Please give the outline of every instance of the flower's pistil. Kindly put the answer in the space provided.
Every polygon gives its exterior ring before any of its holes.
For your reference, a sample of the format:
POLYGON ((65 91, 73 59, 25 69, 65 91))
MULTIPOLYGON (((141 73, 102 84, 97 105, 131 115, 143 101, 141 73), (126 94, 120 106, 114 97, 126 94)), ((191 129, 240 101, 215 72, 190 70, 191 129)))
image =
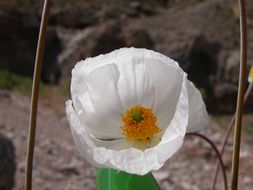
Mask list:
POLYGON ((253 66, 252 66, 249 73, 248 80, 250 83, 253 83, 253 66))
POLYGON ((141 141, 145 143, 146 143, 153 139, 157 133, 158 133, 162 130, 156 124, 157 119, 155 115, 152 113, 152 109, 149 109, 144 107, 140 105, 137 105, 127 110, 125 114, 123 115, 122 116, 123 126, 121 126, 123 133, 128 140, 141 141))

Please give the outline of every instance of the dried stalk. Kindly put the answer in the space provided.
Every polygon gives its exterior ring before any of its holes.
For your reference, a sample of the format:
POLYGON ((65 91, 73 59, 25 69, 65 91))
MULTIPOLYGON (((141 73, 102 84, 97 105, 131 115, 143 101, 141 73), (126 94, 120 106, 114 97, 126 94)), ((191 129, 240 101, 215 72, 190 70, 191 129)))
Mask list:
POLYGON ((232 165, 232 176, 231 189, 233 190, 237 190, 238 188, 238 174, 239 164, 240 148, 241 136, 242 118, 244 105, 243 100, 245 88, 246 75, 247 59, 247 25, 246 16, 245 1, 243 0, 238 0, 239 5, 240 17, 240 49, 240 68, 239 81, 238 94, 237 101, 236 114, 235 123, 234 144, 233 148, 232 165))
POLYGON ((32 175, 33 161, 34 149, 36 130, 36 122, 37 110, 39 91, 41 76, 41 72, 43 60, 43 56, 45 43, 47 27, 47 24, 49 12, 49 8, 50 0, 45 0, 43 10, 41 23, 37 48, 36 55, 34 73, 33 80, 33 84, 31 102, 30 112, 29 129, 28 141, 27 156, 26 164, 25 185, 25 189, 27 190, 31 190, 32 188, 32 175))

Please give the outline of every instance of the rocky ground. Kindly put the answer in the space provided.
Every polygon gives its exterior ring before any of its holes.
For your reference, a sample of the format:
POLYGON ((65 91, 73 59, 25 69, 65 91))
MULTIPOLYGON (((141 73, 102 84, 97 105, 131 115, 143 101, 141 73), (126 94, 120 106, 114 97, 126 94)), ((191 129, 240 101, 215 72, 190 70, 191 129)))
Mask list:
MULTIPOLYGON (((95 189, 95 168, 90 165, 79 157, 76 151, 74 144, 64 111, 64 104, 65 98, 61 98, 53 96, 47 98, 43 98, 39 103, 39 108, 37 120, 37 130, 34 165, 33 170, 33 184, 34 190, 77 190, 85 189, 90 190, 95 189)), ((216 161, 214 154, 206 143, 195 137, 187 137, 182 149, 171 159, 169 160, 163 168, 153 173, 164 190, 206 190, 210 189, 216 161)), ((26 153, 29 111, 30 98, 15 92, 6 92, 1 94, 0 99, 0 132, 10 138, 13 142, 15 147, 16 161, 17 166, 15 178, 15 185, 14 190, 22 190, 24 186, 25 159, 26 153)), ((253 149, 252 133, 243 133, 242 143, 240 173, 240 180, 239 178, 240 189, 249 190, 253 189, 253 164, 251 161, 253 158, 252 147, 253 149)), ((202 132, 212 139, 218 145, 222 144, 221 143, 224 132, 224 128, 230 116, 212 118, 208 129, 202 132)), ((224 159, 227 170, 228 177, 230 180, 231 153, 232 145, 230 139, 224 159)), ((245 116, 247 125, 253 126, 252 114, 245 116)), ((219 175, 217 189, 223 189, 222 176, 219 175)))

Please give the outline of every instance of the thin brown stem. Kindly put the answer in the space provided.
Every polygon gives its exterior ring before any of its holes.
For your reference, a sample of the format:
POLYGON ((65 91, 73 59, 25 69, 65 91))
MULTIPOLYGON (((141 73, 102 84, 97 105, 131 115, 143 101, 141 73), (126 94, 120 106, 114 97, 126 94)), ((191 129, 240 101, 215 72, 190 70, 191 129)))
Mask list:
POLYGON ((33 161, 34 149, 36 130, 36 122, 37 110, 39 91, 41 76, 41 71, 43 60, 43 56, 45 43, 47 27, 47 24, 49 12, 49 8, 50 0, 45 0, 43 10, 41 23, 37 48, 36 56, 35 60, 35 64, 33 80, 33 84, 31 102, 30 112, 29 129, 28 143, 27 152, 26 168, 25 183, 25 189, 27 190, 31 190, 32 188, 32 175, 33 161))
POLYGON ((245 89, 246 76, 247 58, 247 25, 246 16, 245 1, 243 0, 238 0, 239 5, 240 17, 240 51, 240 69, 239 80, 238 93, 237 102, 236 113, 235 122, 234 143, 233 147, 232 166, 232 176, 231 189, 233 190, 237 190, 238 188, 238 176, 239 162, 240 150, 241 134, 242 120, 244 104, 243 101, 245 89))
POLYGON ((196 136, 204 140, 208 143, 209 143, 209 144, 215 152, 218 159, 221 167, 222 169, 223 176, 224 182, 224 189, 227 190, 228 190, 227 178, 226 173, 225 167, 221 156, 219 151, 215 144, 207 137, 201 134, 195 132, 193 133, 187 133, 187 135, 196 136))
MULTIPOLYGON (((234 114, 230 121, 224 138, 222 146, 220 152, 221 156, 222 156, 225 150, 225 148, 227 144, 228 140, 234 126, 235 120, 235 114, 234 114)), ((248 100, 249 96, 253 88, 253 84, 251 83, 250 83, 244 96, 244 105, 248 100)), ((215 174, 213 179, 212 190, 215 190, 216 182, 217 182, 217 178, 219 171, 219 163, 217 163, 215 174)))

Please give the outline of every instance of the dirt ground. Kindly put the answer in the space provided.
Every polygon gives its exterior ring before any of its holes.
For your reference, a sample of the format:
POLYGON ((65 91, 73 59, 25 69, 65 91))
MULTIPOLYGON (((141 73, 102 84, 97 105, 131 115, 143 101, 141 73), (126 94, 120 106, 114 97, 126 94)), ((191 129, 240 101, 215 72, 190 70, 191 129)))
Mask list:
MULTIPOLYGON (((37 131, 35 153, 35 158, 33 172, 33 190, 91 190, 95 189, 95 168, 89 165, 86 161, 79 157, 76 151, 69 126, 66 119, 64 105, 65 100, 57 97, 57 95, 49 99, 45 98, 39 103, 39 107, 37 123, 37 131)), ((172 159, 168 160, 164 167, 158 171, 153 172, 155 176, 164 190, 205 190, 210 189, 215 167, 216 159, 208 144, 195 137, 186 137, 183 147, 172 159)), ((14 92, 0 95, 0 132, 12 139, 15 146, 17 167, 16 174, 16 182, 14 190, 24 190, 24 184, 25 164, 30 101, 29 97, 14 92)), ((248 133, 243 133, 241 151, 240 176, 239 182, 241 190, 253 190, 253 143, 252 134, 248 133)), ((217 145, 221 144, 223 135, 225 131, 224 126, 231 116, 216 117, 211 119, 210 125, 208 129, 202 132, 212 139, 217 145)), ((225 163, 229 180, 230 180, 231 158, 232 144, 230 139, 224 158, 225 163)), ((245 118, 248 128, 253 126, 252 114, 247 114, 245 118)), ((223 189, 222 176, 220 175, 218 179, 217 190, 223 189)))

